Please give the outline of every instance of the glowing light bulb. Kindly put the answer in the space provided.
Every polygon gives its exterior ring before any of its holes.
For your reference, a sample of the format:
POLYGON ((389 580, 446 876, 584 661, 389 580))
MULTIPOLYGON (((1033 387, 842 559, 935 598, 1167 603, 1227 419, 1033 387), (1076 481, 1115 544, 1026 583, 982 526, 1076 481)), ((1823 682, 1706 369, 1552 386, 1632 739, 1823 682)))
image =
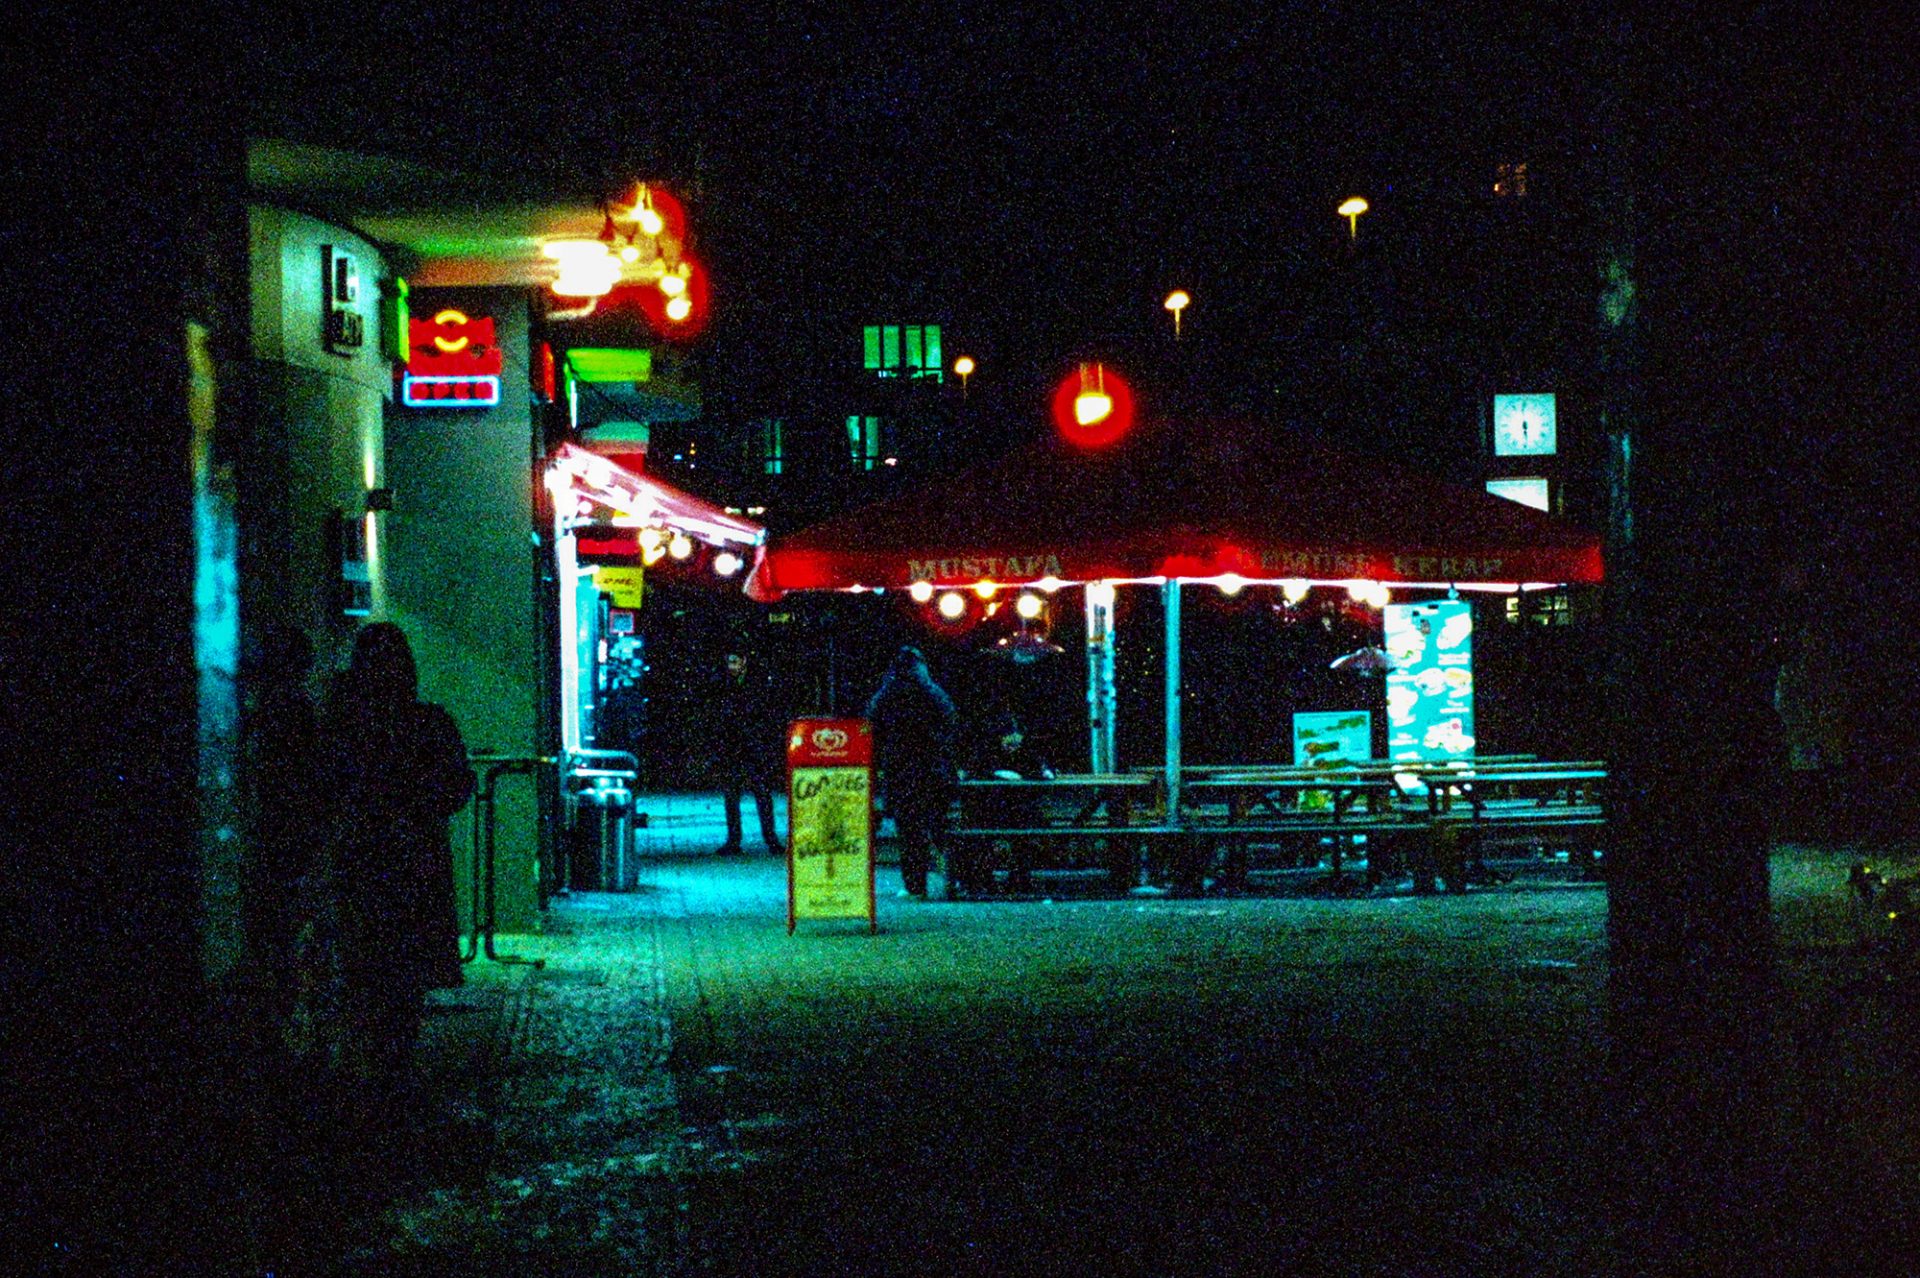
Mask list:
POLYGON ((1112 401, 1110 396, 1099 390, 1089 390, 1080 392, 1073 403, 1077 423, 1083 426, 1090 426, 1107 418, 1112 413, 1112 401))
POLYGON ((685 278, 678 274, 668 273, 663 275, 658 282, 658 287, 663 294, 670 298, 681 296, 686 292, 687 282, 685 278))
POLYGON ((1280 583, 1282 594, 1285 602, 1291 605, 1297 605, 1306 598, 1311 589, 1311 583, 1304 579, 1286 579, 1280 583))
POLYGON ((1370 598, 1372 583, 1365 580, 1355 580, 1347 582, 1347 591, 1350 599, 1356 602, 1366 602, 1370 598))
POLYGON ((941 595, 938 605, 938 610, 942 616, 949 620, 956 620, 963 615, 966 609, 966 602, 964 596, 954 591, 949 591, 941 595))
POLYGON ((915 603, 925 604, 933 598, 934 588, 930 582, 923 580, 917 580, 910 584, 908 591, 910 597, 915 603))
POLYGON ((744 564, 740 556, 730 551, 723 551, 715 556, 712 567, 716 574, 723 577, 729 577, 738 572, 744 564))
POLYGON ((1058 591, 1065 583, 1060 578, 1048 575, 1034 583, 1037 588, 1047 594, 1052 594, 1058 591))
POLYGON ((622 247, 619 251, 619 256, 622 262, 629 263, 637 261, 641 255, 638 247, 630 243, 622 247))
POLYGON ((1222 594, 1229 597, 1237 596, 1247 585, 1245 579, 1235 574, 1229 573, 1221 576, 1217 582, 1217 587, 1222 594))
POLYGON ((668 552, 675 560, 685 560, 692 554, 693 542, 683 533, 675 533, 668 544, 668 552))
POLYGON ((691 300, 684 295, 672 297, 665 305, 664 312, 668 319, 675 322, 683 322, 690 316, 692 309, 691 300))
POLYGON ((1016 610, 1021 619, 1032 620, 1038 617, 1044 609, 1044 603, 1040 596, 1030 593, 1022 593, 1016 603, 1016 610))
POLYGON ((976 363, 971 356, 962 356, 955 361, 953 368, 954 372, 963 378, 969 377, 976 367, 976 363))
POLYGON ((982 600, 991 599, 998 590, 998 585, 990 580, 982 580, 973 587, 974 591, 982 600))
POLYGON ((1116 599, 1116 589, 1112 582, 1098 581, 1087 584, 1086 590, 1088 603, 1097 607, 1106 608, 1112 607, 1116 599))

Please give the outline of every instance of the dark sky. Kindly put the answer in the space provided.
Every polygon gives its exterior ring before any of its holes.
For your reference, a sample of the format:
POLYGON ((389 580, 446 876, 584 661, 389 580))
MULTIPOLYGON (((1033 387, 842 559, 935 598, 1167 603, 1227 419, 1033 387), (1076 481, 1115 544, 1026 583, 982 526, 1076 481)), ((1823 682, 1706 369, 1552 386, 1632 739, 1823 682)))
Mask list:
POLYGON ((810 335, 866 321, 940 315, 995 368, 1040 367, 1165 327, 1159 300, 1177 283, 1195 294, 1189 325, 1234 349, 1223 368, 1252 367, 1270 336, 1305 335, 1340 294, 1338 199, 1361 191, 1375 206, 1363 222, 1403 311, 1460 284, 1451 274, 1474 248, 1465 231, 1500 159, 1526 159, 1541 200, 1569 211, 1553 246, 1583 271, 1594 252, 1590 207, 1604 97, 1616 91, 1648 233, 1697 256, 1682 322, 1749 328, 1746 344, 1809 372, 1782 400, 1820 396, 1819 379, 1881 385, 1901 362, 1885 324, 1912 282, 1913 102, 1898 55, 1912 21, 1899 6, 1760 5, 1732 19, 1679 27, 1659 5, 1638 9, 1624 53, 1611 49, 1598 25, 1534 6, 1356 4, 1123 6, 1113 13, 1064 5, 775 5, 624 8, 381 8, 370 23, 278 10, 260 29, 261 59, 238 72, 266 122, 461 165, 510 168, 567 182, 661 174, 694 192, 693 218, 717 284, 716 340, 748 354, 733 374, 778 385, 810 335), (1863 363, 1852 328, 1878 344, 1863 363))

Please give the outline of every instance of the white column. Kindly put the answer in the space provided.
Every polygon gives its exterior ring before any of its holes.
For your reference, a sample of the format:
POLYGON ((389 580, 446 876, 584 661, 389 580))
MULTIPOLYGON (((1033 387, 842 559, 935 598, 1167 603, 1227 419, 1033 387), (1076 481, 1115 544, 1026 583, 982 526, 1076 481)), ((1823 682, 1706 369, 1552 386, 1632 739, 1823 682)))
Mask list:
POLYGON ((1165 626, 1164 661, 1165 685, 1165 783, 1167 795, 1167 823, 1179 825, 1181 765, 1181 582, 1170 577, 1163 586, 1165 626))
POLYGON ((1106 591, 1094 588, 1096 583, 1089 583, 1085 593, 1088 669, 1088 696, 1090 739, 1090 771, 1097 774, 1113 773, 1118 767, 1115 747, 1117 699, 1115 684, 1115 656, 1113 626, 1113 604, 1106 591))

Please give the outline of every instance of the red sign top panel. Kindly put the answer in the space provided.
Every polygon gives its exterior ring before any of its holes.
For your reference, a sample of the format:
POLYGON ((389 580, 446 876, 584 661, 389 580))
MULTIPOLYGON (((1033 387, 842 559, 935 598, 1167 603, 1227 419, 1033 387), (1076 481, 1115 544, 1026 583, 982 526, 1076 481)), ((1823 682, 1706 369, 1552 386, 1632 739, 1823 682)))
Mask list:
POLYGON ((496 338, 494 320, 490 317, 471 317, 454 309, 445 309, 430 318, 409 317, 409 349, 408 374, 417 377, 477 376, 499 376, 503 368, 502 354, 496 338))
POLYGON ((872 761, 872 742, 870 725, 865 719, 840 719, 811 718, 795 720, 789 726, 787 759, 792 767, 870 766, 872 761))

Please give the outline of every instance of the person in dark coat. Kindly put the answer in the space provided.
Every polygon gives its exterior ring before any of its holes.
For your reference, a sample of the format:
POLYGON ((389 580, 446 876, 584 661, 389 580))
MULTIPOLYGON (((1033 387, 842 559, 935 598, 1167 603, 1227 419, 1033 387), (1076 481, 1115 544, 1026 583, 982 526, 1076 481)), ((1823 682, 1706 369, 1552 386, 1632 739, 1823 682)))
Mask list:
MULTIPOLYGON (((1054 778, 1056 772, 1032 745, 1018 718, 1009 712, 991 717, 969 770, 976 777, 1005 780, 1037 780, 1054 778)), ((1010 791, 992 794, 982 815, 990 824, 1007 828, 1038 826, 1042 821, 1042 805, 1039 795, 1010 791)), ((1040 851, 1033 839, 1008 839, 1008 892, 1021 895, 1031 891, 1031 873, 1040 851)), ((955 869, 961 892, 979 894, 991 888, 991 867, 971 857, 955 869)))
POLYGON ((898 650, 866 710, 873 734, 879 792, 899 834, 902 882, 907 895, 925 898, 934 842, 944 828, 957 777, 957 714, 951 698, 932 678, 924 654, 909 644, 898 650))
POLYGON ((474 792, 474 780, 459 729, 443 707, 418 700, 416 665, 401 628, 385 622, 366 625, 357 635, 350 664, 334 688, 324 728, 321 772, 330 809, 327 876, 338 917, 337 943, 348 1070, 374 1082, 403 1080, 421 1021, 426 990, 462 983, 449 821, 474 792))
POLYGON ((762 838, 768 852, 784 856, 784 846, 776 830, 772 792, 782 781, 785 722, 779 711, 771 680, 757 670, 745 654, 736 650, 725 655, 725 670, 711 696, 709 713, 716 767, 725 806, 727 838, 715 853, 729 856, 742 851, 741 803, 744 794, 752 794, 762 838))

